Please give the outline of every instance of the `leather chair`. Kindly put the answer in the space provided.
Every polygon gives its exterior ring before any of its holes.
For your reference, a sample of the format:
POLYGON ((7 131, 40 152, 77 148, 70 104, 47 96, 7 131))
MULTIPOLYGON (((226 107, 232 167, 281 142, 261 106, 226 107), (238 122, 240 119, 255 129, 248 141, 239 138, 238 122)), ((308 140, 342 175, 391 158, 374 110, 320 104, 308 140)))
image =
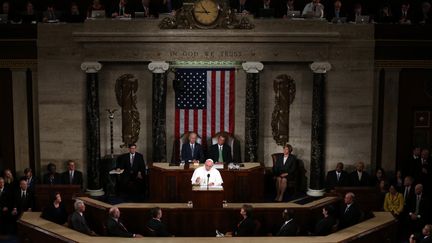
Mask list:
MULTIPOLYGON (((293 194, 295 194, 299 191, 305 191, 307 186, 307 179, 305 175, 307 171, 304 167, 304 162, 298 159, 297 158, 297 163, 299 163, 295 166, 297 167, 297 171, 292 175, 287 178, 287 189, 291 190, 293 194)), ((283 153, 275 153, 271 155, 272 158, 273 166, 275 165, 277 157, 283 155, 283 153)))
POLYGON ((217 144, 218 140, 218 138, 221 134, 224 138, 225 136, 225 144, 229 145, 231 148, 231 155, 235 163, 239 163, 242 162, 241 157, 240 142, 230 133, 223 131, 221 131, 212 136, 211 141, 211 145, 217 144))
MULTIPOLYGON (((194 131, 189 131, 185 133, 179 138, 180 139, 174 141, 172 157, 171 161, 174 162, 172 163, 179 162, 181 159, 181 149, 183 144, 189 142, 189 134, 194 131)), ((197 134, 197 140, 196 142, 202 145, 201 141, 201 137, 197 134)))

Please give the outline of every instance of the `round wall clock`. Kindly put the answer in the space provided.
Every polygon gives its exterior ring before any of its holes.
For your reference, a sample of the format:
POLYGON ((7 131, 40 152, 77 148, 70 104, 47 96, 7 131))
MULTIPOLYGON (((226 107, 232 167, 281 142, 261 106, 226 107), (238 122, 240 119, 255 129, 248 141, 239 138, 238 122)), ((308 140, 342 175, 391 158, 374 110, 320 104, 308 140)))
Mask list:
POLYGON ((214 0, 197 0, 194 5, 193 10, 193 15, 197 23, 201 25, 208 26, 209 26, 215 23, 218 19, 220 12, 219 4, 214 0))

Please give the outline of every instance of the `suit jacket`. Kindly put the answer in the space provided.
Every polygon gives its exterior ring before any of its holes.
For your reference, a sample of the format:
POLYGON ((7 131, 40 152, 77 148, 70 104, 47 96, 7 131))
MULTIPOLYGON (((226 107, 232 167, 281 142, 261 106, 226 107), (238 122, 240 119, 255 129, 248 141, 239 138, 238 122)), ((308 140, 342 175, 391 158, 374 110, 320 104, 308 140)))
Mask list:
MULTIPOLYGON (((157 6, 154 2, 155 1, 150 1, 150 3, 148 7, 148 15, 146 16, 146 15, 144 17, 154 17, 157 18, 158 16, 158 9, 161 8, 157 6)), ((143 5, 142 5, 141 1, 140 1, 135 8, 135 12, 144 12, 144 14, 146 14, 145 10, 143 5)))
POLYGON ((182 145, 181 154, 181 160, 186 162, 190 160, 197 160, 201 162, 201 163, 204 162, 204 155, 201 144, 195 143, 194 146, 194 150, 192 155, 192 153, 190 143, 185 143, 182 145))
POLYGON ((349 227, 356 224, 360 221, 362 213, 360 209, 356 203, 354 201, 348 209, 345 208, 347 208, 346 204, 345 206, 341 208, 340 219, 339 228, 341 229, 349 227))
POLYGON ((322 219, 316 224, 315 229, 315 234, 313 235, 319 236, 323 236, 327 235, 331 233, 334 225, 336 224, 336 220, 334 217, 330 216, 329 216, 322 219))
POLYGON ((117 221, 111 217, 109 217, 106 224, 107 228, 107 233, 109 236, 124 237, 133 237, 134 234, 129 232, 124 226, 121 222, 117 221))
POLYGON ((328 172, 326 178, 326 185, 328 189, 332 189, 336 187, 341 187, 348 186, 349 184, 349 176, 347 172, 343 170, 342 170, 338 181, 337 176, 336 170, 332 170, 328 172))
POLYGON ((63 184, 68 184, 79 185, 83 186, 83 177, 82 172, 75 170, 74 171, 74 175, 72 181, 70 181, 69 169, 61 174, 61 180, 63 184))
POLYGON ((51 174, 49 173, 47 173, 43 175, 43 178, 42 183, 45 184, 49 184, 54 185, 61 184, 62 182, 61 175, 59 173, 55 173, 53 176, 53 178, 51 178, 51 174))
MULTIPOLYGON (((326 17, 328 21, 332 21, 336 16, 335 9, 333 8, 332 7, 326 15, 326 17)), ((343 18, 348 16, 347 15, 346 13, 342 8, 339 12, 339 18, 343 18)))
POLYGON ((420 243, 432 243, 432 237, 430 236, 426 237, 423 237, 420 241, 420 243))
POLYGON ((295 220, 296 219, 292 219, 292 220, 285 224, 285 223, 282 225, 280 229, 276 235, 277 236, 296 236, 298 232, 298 226, 295 220))
POLYGON ((284 165, 283 160, 284 157, 283 154, 280 154, 276 159, 275 163, 272 169, 275 176, 278 176, 284 173, 288 173, 289 176, 291 176, 297 171, 298 165, 298 160, 296 156, 291 154, 288 157, 284 165))
MULTIPOLYGON (((425 220, 424 219, 429 217, 429 212, 430 212, 428 208, 429 206, 429 199, 425 196, 424 192, 421 196, 420 204, 419 207, 419 211, 417 215, 420 215, 421 220, 425 220)), ((415 213, 416 209, 417 195, 415 194, 407 204, 407 209, 408 207, 407 213, 415 213)))
POLYGON ((255 235, 256 225, 255 221, 252 218, 248 217, 247 218, 241 221, 235 228, 233 232, 234 232, 234 236, 253 236, 255 235))
POLYGON ((370 186, 370 177, 368 173, 364 171, 363 170, 361 180, 359 180, 358 175, 356 170, 350 174, 350 180, 351 186, 362 187, 366 186, 370 186))
POLYGON ((160 220, 155 219, 151 218, 147 223, 147 227, 152 230, 154 231, 154 236, 159 237, 168 237, 172 236, 167 230, 165 226, 160 220))
POLYGON ((134 157, 134 161, 131 167, 130 158, 130 153, 126 153, 121 155, 117 158, 117 167, 124 170, 122 177, 132 181, 136 179, 138 172, 141 172, 141 175, 144 176, 146 171, 146 165, 142 154, 136 152, 134 157))
POLYGON ((22 198, 21 195, 21 190, 18 190, 15 194, 14 200, 13 207, 16 208, 19 214, 23 212, 28 210, 29 208, 34 209, 35 203, 34 195, 33 192, 27 189, 25 198, 22 198))
POLYGON ((11 204, 12 204, 10 190, 5 186, 0 194, 0 210, 1 212, 3 208, 6 207, 10 210, 11 204))
MULTIPOLYGON (((225 144, 224 144, 222 148, 222 154, 224 162, 225 163, 229 163, 233 162, 232 159, 231 151, 231 147, 229 145, 225 144)), ((218 162, 219 154, 219 146, 218 144, 214 144, 210 146, 209 151, 208 158, 212 159, 214 162, 218 162)))
POLYGON ((48 220, 56 223, 62 225, 66 223, 67 221, 67 216, 68 218, 67 212, 62 202, 59 206, 58 208, 55 208, 53 203, 43 209, 43 211, 41 217, 48 220))
MULTIPOLYGON (((404 199, 404 205, 406 205, 411 202, 412 199, 415 195, 415 187, 413 184, 409 189, 407 194, 405 198, 404 195, 405 197, 405 187, 402 187, 402 191, 401 192, 402 196, 404 199)), ((407 209, 406 207, 405 209, 407 209)))
MULTIPOLYGON (((116 13, 120 15, 120 8, 119 4, 114 4, 114 8, 113 6, 111 13, 112 14, 116 13)), ((124 14, 132 14, 132 12, 130 7, 127 3, 124 7, 124 14)))
POLYGON ((249 12, 251 14, 255 14, 256 10, 256 8, 252 0, 246 0, 245 4, 242 6, 240 6, 240 4, 239 0, 230 0, 230 5, 231 9, 233 9, 235 13, 242 13, 243 10, 245 10, 249 12))
MULTIPOLYGON (((37 177, 33 176, 28 180, 27 177, 24 176, 22 177, 18 180, 18 184, 19 186, 19 181, 24 180, 28 181, 27 182, 27 190, 33 192, 33 193, 35 192, 35 188, 36 184, 39 184, 39 179, 37 177)), ((19 190, 19 187, 18 188, 19 190)))
POLYGON ((71 224, 71 228, 85 234, 92 235, 92 231, 87 224, 86 220, 85 220, 84 216, 81 216, 78 212, 74 211, 71 216, 71 220, 70 218, 71 224))

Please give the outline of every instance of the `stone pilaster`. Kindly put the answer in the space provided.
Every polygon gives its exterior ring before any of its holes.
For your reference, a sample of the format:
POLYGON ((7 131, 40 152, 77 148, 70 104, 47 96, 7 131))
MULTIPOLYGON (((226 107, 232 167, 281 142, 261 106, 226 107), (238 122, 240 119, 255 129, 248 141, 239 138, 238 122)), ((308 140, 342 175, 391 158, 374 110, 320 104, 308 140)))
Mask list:
POLYGON ((245 157, 244 161, 248 162, 251 161, 257 161, 258 159, 257 153, 258 147, 259 125, 259 72, 263 70, 264 66, 261 62, 246 62, 241 65, 247 74, 246 86, 245 123, 245 157))
POLYGON ((154 62, 149 63, 148 68, 153 73, 152 82, 152 134, 153 150, 152 157, 153 161, 158 162, 163 161, 167 161, 166 138, 166 107, 167 85, 167 76, 166 72, 170 65, 166 62, 157 61, 159 62, 154 61, 154 62))
POLYGON ((326 73, 332 68, 329 62, 315 62, 310 65, 310 67, 313 72, 313 90, 312 111, 311 134, 311 151, 310 174, 310 180, 309 187, 307 194, 311 196, 323 196, 325 187, 324 182, 325 154, 324 155, 325 147, 325 89, 326 73))

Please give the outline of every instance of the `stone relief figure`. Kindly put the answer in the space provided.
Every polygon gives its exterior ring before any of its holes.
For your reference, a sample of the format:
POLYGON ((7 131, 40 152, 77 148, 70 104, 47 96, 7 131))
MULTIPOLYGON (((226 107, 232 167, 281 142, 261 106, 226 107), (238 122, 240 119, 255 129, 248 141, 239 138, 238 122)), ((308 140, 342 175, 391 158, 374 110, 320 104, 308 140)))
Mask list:
POLYGON ((131 74, 124 74, 116 80, 115 88, 115 92, 118 105, 121 107, 122 115, 122 140, 123 144, 119 147, 123 148, 129 144, 137 143, 139 136, 140 128, 140 124, 139 113, 137 109, 137 98, 136 93, 138 89, 138 80, 131 74))
POLYGON ((272 115, 272 119, 271 124, 273 137, 277 144, 282 146, 286 144, 289 140, 289 120, 290 106, 293 102, 295 97, 296 89, 295 82, 289 75, 283 74, 276 77, 273 84, 274 88, 275 96, 275 104, 274 109, 272 115))

